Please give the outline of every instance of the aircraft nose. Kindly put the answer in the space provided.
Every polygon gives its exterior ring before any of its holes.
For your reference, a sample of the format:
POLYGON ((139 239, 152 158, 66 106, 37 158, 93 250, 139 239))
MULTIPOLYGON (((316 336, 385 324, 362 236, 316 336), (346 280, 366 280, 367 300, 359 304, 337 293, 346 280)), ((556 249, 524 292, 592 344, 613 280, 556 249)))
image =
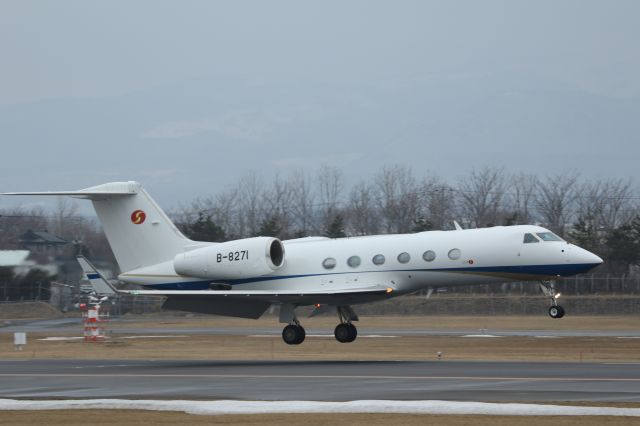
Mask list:
POLYGON ((596 255, 592 253, 589 254, 592 256, 593 262, 598 264, 598 265, 603 263, 603 259, 596 255))
POLYGON ((581 249, 578 258, 580 263, 591 266, 591 268, 598 266, 603 263, 603 259, 595 254, 588 251, 589 250, 581 249))

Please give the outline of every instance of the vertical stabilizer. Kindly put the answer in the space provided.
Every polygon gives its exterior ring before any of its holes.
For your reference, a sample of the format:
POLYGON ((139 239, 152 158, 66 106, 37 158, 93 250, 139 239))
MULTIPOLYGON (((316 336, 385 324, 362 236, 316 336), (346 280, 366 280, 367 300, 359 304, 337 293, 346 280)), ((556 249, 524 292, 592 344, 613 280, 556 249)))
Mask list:
POLYGON ((172 260, 177 254, 182 252, 191 241, 182 234, 137 181, 108 183, 77 191, 35 192, 7 193, 3 195, 36 195, 69 196, 91 200, 121 271, 124 272, 172 260))
POLYGON ((189 242, 180 232, 162 210, 142 187, 138 182, 128 182, 128 186, 136 191, 131 195, 125 196, 110 196, 92 199, 93 205, 121 270, 123 272, 171 260, 176 254, 180 253, 189 242))

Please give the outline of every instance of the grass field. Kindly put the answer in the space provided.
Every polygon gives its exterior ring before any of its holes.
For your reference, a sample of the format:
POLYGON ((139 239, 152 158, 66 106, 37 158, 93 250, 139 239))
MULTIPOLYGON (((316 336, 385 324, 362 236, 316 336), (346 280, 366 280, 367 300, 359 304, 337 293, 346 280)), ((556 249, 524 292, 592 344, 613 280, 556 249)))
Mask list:
MULTIPOLYGON (((102 343, 85 343, 79 340, 43 341, 38 338, 82 336, 81 326, 43 333, 29 333, 27 346, 23 352, 14 352, 12 334, 0 332, 0 359, 56 358, 61 359, 160 359, 252 360, 261 359, 286 360, 434 360, 438 351, 443 353, 443 362, 450 360, 489 360, 640 362, 640 339, 620 339, 613 337, 573 337, 551 338, 525 337, 463 337, 445 336, 360 338, 351 344, 338 344, 330 334, 335 324, 334 317, 321 317, 303 321, 307 327, 326 330, 327 337, 309 337, 301 346, 288 346, 277 336, 250 337, 245 334, 231 335, 199 334, 195 335, 128 339, 126 334, 118 334, 102 343)), ((205 416, 173 412, 160 412, 136 410, 53 410, 49 411, 0 411, 0 425, 36 425, 125 424, 130 425, 159 424, 255 425, 266 426, 287 424, 311 426, 328 424, 345 425, 472 425, 476 426, 495 425, 589 426, 606 424, 611 426, 640 424, 639 418, 574 416, 569 417, 493 416, 374 414, 290 414, 205 416)), ((558 322, 542 316, 363 316, 358 324, 361 334, 367 334, 368 329, 398 329, 477 330, 481 333, 503 330, 570 331, 637 331, 640 327, 640 318, 629 316, 592 317, 568 316, 558 322)), ((220 317, 198 316, 193 317, 150 315, 126 317, 126 321, 108 325, 114 331, 123 328, 143 328, 146 335, 163 335, 163 328, 201 328, 280 329, 277 318, 269 317, 256 321, 220 317)), ((573 405, 639 407, 640 404, 601 404, 587 402, 573 405)))
MULTIPOLYGON (((640 316, 584 316, 568 315, 560 320, 554 320, 546 315, 530 316, 509 316, 505 315, 483 316, 440 316, 410 315, 396 316, 361 316, 356 325, 364 332, 369 328, 390 328, 460 330, 488 329, 493 330, 535 330, 600 331, 621 330, 640 331, 640 316)), ((120 328, 145 327, 160 329, 165 326, 173 328, 184 327, 194 327, 281 328, 276 316, 266 316, 258 320, 201 315, 189 317, 181 316, 141 315, 124 316, 126 321, 109 325, 114 329, 120 328)), ((304 327, 322 327, 333 330, 338 320, 333 316, 327 315, 309 319, 299 316, 304 327)))
POLYGON ((291 346, 284 344, 279 336, 220 335, 210 334, 183 335, 163 335, 162 331, 164 327, 179 328, 234 327, 255 329, 280 327, 275 317, 256 321, 214 317, 172 318, 145 318, 109 325, 114 331, 123 327, 143 328, 146 335, 162 335, 160 338, 131 338, 125 334, 117 334, 101 343, 86 343, 80 340, 44 341, 38 339, 49 337, 64 337, 81 336, 82 329, 65 328, 62 332, 29 333, 27 346, 23 352, 14 351, 11 333, 0 333, 0 359, 44 358, 87 359, 178 359, 254 360, 261 359, 287 360, 435 360, 437 352, 441 352, 444 360, 504 360, 561 361, 640 362, 640 339, 609 337, 481 337, 427 336, 365 337, 368 328, 382 330, 386 327, 407 329, 478 330, 496 331, 501 330, 537 330, 543 336, 545 330, 630 330, 639 330, 640 322, 636 317, 568 317, 558 321, 542 317, 421 317, 363 317, 359 324, 361 336, 352 344, 339 344, 331 335, 335 320, 331 318, 315 318, 304 323, 325 330, 323 337, 309 336, 301 346, 291 346))

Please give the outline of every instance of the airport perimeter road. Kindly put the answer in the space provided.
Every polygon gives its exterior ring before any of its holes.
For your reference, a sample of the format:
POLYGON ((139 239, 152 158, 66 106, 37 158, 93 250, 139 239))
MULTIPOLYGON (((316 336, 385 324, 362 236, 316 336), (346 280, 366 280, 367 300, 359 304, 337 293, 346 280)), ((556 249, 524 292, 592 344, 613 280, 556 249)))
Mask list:
POLYGON ((429 399, 487 401, 640 401, 640 364, 493 362, 355 362, 333 361, 326 362, 228 361, 137 361, 121 360, 99 361, 75 360, 26 360, 22 361, 0 361, 0 397, 9 398, 108 398, 235 399, 264 400, 324 400, 393 399, 406 400, 429 399))

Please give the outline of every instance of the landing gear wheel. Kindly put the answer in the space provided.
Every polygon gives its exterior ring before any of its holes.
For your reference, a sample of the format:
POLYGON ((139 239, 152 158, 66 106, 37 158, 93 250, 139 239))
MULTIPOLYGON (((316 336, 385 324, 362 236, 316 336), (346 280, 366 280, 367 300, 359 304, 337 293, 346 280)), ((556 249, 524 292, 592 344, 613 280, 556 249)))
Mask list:
POLYGON ((297 345, 303 342, 306 336, 305 330, 301 325, 291 324, 286 326, 283 330, 282 335, 284 342, 290 345, 297 345))
POLYGON ((559 305, 555 305, 557 306, 551 306, 549 309, 549 314, 551 318, 557 319, 562 318, 565 314, 564 308, 559 305))
POLYGON ((348 326, 350 330, 350 334, 348 342, 352 342, 356 339, 357 335, 357 329, 352 323, 348 323, 348 326))
POLYGON ((341 343, 348 343, 352 342, 356 339, 357 335, 357 329, 353 324, 349 323, 341 323, 336 326, 334 333, 336 340, 341 343))

